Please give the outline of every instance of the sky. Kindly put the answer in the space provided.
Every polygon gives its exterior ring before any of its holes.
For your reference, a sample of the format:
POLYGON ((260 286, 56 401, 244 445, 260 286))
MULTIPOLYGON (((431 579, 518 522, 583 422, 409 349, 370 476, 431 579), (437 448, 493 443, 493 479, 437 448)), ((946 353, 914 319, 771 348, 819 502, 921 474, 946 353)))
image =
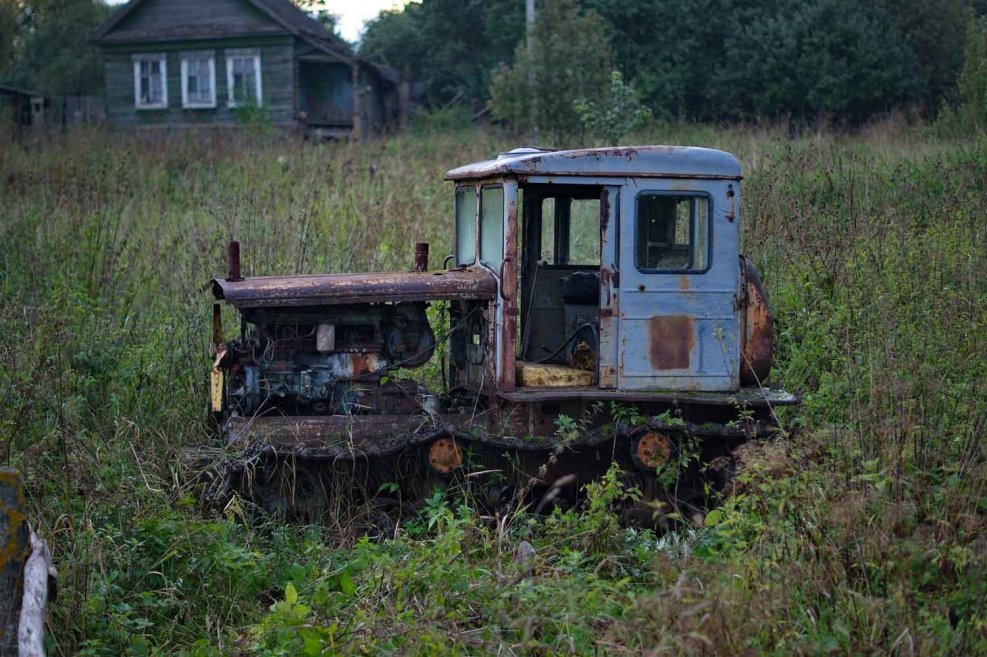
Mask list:
MULTIPOLYGON (((355 42, 359 39, 366 21, 377 16, 380 11, 386 9, 398 8, 406 4, 408 0, 322 0, 321 3, 315 5, 314 10, 325 8, 340 18, 339 30, 344 39, 351 42, 355 42)), ((109 4, 114 5, 122 4, 128 0, 108 0, 109 4)))

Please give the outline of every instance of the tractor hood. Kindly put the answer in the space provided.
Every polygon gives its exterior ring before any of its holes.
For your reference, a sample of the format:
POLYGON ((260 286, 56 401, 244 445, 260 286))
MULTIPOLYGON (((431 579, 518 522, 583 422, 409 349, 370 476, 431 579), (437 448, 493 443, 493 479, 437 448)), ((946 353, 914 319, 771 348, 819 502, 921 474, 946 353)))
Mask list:
POLYGON ((237 308, 300 306, 453 300, 470 300, 493 299, 496 293, 496 280, 490 272, 481 268, 415 272, 400 272, 259 277, 238 280, 212 279, 211 284, 215 299, 224 299, 237 308))

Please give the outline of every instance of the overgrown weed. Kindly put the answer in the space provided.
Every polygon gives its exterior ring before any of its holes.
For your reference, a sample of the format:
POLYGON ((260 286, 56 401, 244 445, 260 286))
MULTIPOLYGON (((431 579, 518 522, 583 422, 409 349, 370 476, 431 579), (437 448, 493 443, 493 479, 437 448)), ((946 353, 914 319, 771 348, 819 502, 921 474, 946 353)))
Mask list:
POLYGON ((52 541, 62 580, 49 625, 54 654, 586 654, 792 654, 972 654, 987 651, 985 492, 987 321, 987 142, 942 140, 922 127, 875 127, 851 137, 819 132, 791 140, 775 129, 671 126, 639 140, 706 145, 733 150, 745 164, 743 239, 773 299, 778 331, 777 383, 804 392, 804 406, 785 418, 800 426, 794 438, 747 448, 746 468, 725 503, 706 517, 705 525, 662 537, 618 528, 609 510, 626 492, 617 480, 600 482, 586 511, 560 511, 538 523, 521 513, 499 528, 438 495, 415 521, 395 527, 393 540, 375 542, 334 526, 287 525, 257 519, 234 504, 217 516, 203 511, 189 495, 180 461, 184 447, 215 444, 205 413, 210 318, 204 283, 223 269, 225 240, 241 239, 247 275, 409 268, 414 241, 430 241, 436 259, 451 250, 451 193, 440 177, 447 168, 510 148, 495 132, 436 130, 361 144, 309 144, 275 135, 178 134, 134 136, 86 130, 0 150, 0 295, 0 436, 6 461, 25 470, 34 524, 52 541), (519 559, 522 541, 534 550, 519 559))

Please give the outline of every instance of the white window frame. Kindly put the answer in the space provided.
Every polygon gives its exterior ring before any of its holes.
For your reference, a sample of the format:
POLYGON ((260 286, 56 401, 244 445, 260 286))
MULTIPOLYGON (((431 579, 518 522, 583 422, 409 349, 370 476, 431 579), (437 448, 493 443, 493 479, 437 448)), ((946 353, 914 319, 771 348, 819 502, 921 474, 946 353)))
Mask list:
POLYGON ((252 58, 256 82, 255 95, 255 103, 258 107, 262 106, 262 99, 261 58, 260 53, 256 50, 226 50, 225 55, 226 67, 227 75, 228 107, 237 107, 238 104, 235 99, 233 61, 237 58, 252 58))
POLYGON ((167 57, 165 53, 136 54, 132 57, 133 67, 134 91, 134 104, 136 109, 141 110, 151 110, 166 109, 168 106, 168 90, 167 57), (142 63, 157 61, 160 65, 162 88, 162 100, 158 103, 141 103, 140 82, 141 78, 140 69, 142 63))
POLYGON ((211 109, 216 107, 217 103, 215 57, 213 52, 189 52, 181 54, 181 78, 182 108, 187 109, 211 109), (210 100, 203 102, 190 101, 188 90, 189 69, 188 62, 195 60, 207 60, 210 79, 210 100))

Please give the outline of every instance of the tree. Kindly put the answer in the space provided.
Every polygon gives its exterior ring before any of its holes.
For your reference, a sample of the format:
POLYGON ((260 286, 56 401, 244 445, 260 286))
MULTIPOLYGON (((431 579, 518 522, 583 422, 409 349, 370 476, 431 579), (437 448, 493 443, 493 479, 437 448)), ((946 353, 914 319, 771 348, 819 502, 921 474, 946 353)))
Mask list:
POLYGON ((622 74, 618 71, 612 71, 609 93, 600 104, 584 99, 577 99, 574 104, 574 108, 582 124, 591 135, 604 141, 606 145, 615 146, 628 134, 644 126, 652 117, 651 111, 641 106, 635 91, 623 82, 622 74))
POLYGON ((959 110, 960 117, 969 127, 982 129, 987 128, 987 18, 982 18, 970 23, 966 41, 965 58, 958 84, 962 103, 959 110))
POLYGON ((15 52, 15 41, 19 32, 20 11, 16 0, 0 0, 0 80, 4 79, 13 64, 15 52))
POLYGON ((90 0, 34 0, 22 4, 19 32, 15 40, 15 53, 8 77, 13 84, 51 95, 86 95, 99 93, 103 86, 103 58, 91 37, 108 16, 108 7, 101 2, 90 0))
POLYGON ((862 4, 855 0, 789 0, 778 4, 771 13, 760 13, 760 19, 744 21, 724 44, 724 64, 719 66, 709 89, 722 104, 722 118, 793 117, 797 122, 828 114, 850 123, 859 123, 874 114, 908 102, 917 96, 914 58, 910 50, 903 44, 887 14, 879 6, 862 4))
POLYGON ((582 124, 574 104, 579 99, 592 103, 600 103, 605 94, 612 69, 607 25, 596 12, 580 12, 575 0, 547 0, 539 9, 533 30, 532 49, 518 46, 513 67, 501 66, 494 76, 491 86, 491 107, 495 116, 522 130, 530 126, 547 136, 558 146, 568 144, 581 133, 582 124))
POLYGON ((304 11, 308 13, 324 27, 329 32, 342 39, 339 33, 339 28, 340 16, 325 8, 325 0, 292 0, 296 5, 304 11))
POLYGON ((904 43, 911 51, 914 57, 916 85, 918 96, 927 116, 934 117, 945 102, 956 101, 956 82, 964 60, 964 48, 968 19, 968 0, 937 0, 933 3, 926 0, 884 0, 886 5, 884 13, 892 19, 904 43))
POLYGON ((367 25, 360 47, 360 54, 369 59, 391 66, 422 85, 427 101, 434 107, 457 101, 487 100, 492 71, 499 65, 512 62, 514 49, 523 37, 523 4, 517 0, 424 0, 420 3, 409 3, 401 10, 385 11, 367 25))

